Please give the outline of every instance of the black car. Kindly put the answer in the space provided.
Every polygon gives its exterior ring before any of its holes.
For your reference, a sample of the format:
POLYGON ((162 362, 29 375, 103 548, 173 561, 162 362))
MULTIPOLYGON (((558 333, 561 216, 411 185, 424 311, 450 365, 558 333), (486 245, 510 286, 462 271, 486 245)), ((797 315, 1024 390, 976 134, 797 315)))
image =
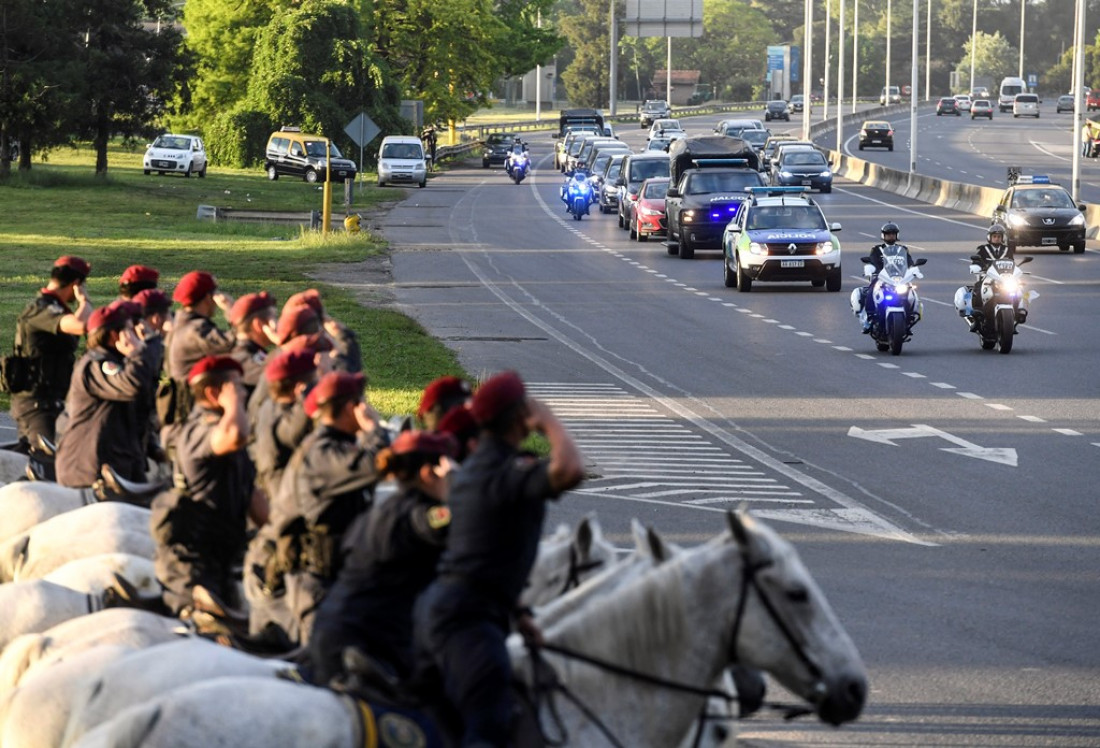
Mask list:
POLYGON ((667 101, 663 100, 649 100, 644 103, 639 116, 640 127, 644 129, 651 126, 658 119, 666 119, 672 117, 672 110, 667 101))
POLYGON ((936 110, 936 115, 940 116, 944 114, 949 114, 957 116, 961 116, 961 112, 958 106, 957 100, 952 97, 943 97, 938 100, 936 110))
POLYGON ((488 168, 493 165, 503 165, 511 152, 512 146, 517 136, 517 133, 504 132, 500 133, 491 133, 485 138, 482 159, 483 168, 488 168))
POLYGON ((993 222, 1003 224, 1007 230, 1006 240, 1010 248, 1030 246, 1055 247, 1062 251, 1068 251, 1071 247, 1075 253, 1084 253, 1086 227, 1083 204, 1075 204, 1069 192, 1059 185, 1051 184, 1048 177, 1038 176, 1020 176, 1004 193, 992 216, 993 222))
POLYGON ((790 122, 790 113, 787 101, 780 99, 768 101, 765 108, 765 121, 770 121, 774 119, 780 119, 790 122))
POLYGON ((876 146, 889 148, 887 149, 893 152, 894 138, 894 133, 891 123, 884 121, 864 121, 859 134, 859 150, 863 150, 867 147, 876 146))
POLYGON ((710 166, 685 170, 674 188, 670 188, 666 194, 666 211, 670 254, 677 254, 683 259, 692 259, 697 249, 720 249, 724 230, 748 196, 745 188, 764 186, 764 179, 755 167, 737 167, 710 166))

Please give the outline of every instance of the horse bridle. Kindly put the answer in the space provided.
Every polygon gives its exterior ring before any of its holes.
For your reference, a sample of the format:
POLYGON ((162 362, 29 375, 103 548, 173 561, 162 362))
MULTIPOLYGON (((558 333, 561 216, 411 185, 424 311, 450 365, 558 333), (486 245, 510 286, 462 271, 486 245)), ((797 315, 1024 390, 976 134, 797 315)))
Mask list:
MULTIPOLYGON (((537 676, 540 666, 553 672, 539 656, 540 649, 588 664, 616 675, 674 691, 712 698, 720 698, 731 704, 739 698, 719 689, 703 688, 648 674, 551 643, 533 646, 529 643, 533 670, 533 688, 537 713, 540 692, 559 691, 579 709, 604 735, 611 745, 621 748, 623 743, 618 741, 608 727, 563 684, 555 678, 550 684, 544 685, 537 676)), ((815 690, 823 689, 822 672, 809 656, 804 647, 785 622, 757 579, 757 572, 774 564, 771 560, 753 563, 746 552, 742 551, 741 593, 731 630, 731 637, 728 654, 730 664, 738 664, 737 644, 750 588, 757 593, 767 613, 816 682, 815 690)), ((766 702, 766 706, 784 713, 784 719, 788 720, 814 713, 805 707, 766 702)), ((544 741, 551 746, 563 746, 568 738, 551 697, 547 703, 561 736, 554 741, 544 734, 544 741)), ((707 721, 716 717, 707 713, 705 704, 696 720, 697 726, 692 746, 697 748, 707 721)), ((574 561, 571 554, 571 570, 574 561)))
POLYGON ((569 565, 567 575, 562 587, 558 592, 558 596, 562 595, 571 590, 581 585, 581 574, 597 569, 603 565, 603 560, 593 560, 582 564, 579 560, 579 555, 574 545, 570 543, 569 552, 569 565))

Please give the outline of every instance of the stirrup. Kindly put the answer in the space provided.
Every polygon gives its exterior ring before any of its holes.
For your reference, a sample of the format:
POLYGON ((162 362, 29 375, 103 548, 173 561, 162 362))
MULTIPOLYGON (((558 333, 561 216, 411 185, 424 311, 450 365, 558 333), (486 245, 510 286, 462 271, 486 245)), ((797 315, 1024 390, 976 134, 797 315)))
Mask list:
POLYGON ((56 444, 44 435, 36 433, 34 445, 31 451, 36 451, 51 458, 56 458, 56 444))
POLYGON ((165 481, 137 482, 127 480, 118 475, 114 468, 105 463, 101 468, 101 478, 94 483, 92 488, 98 500, 103 501, 122 501, 148 507, 154 498, 166 488, 165 481))

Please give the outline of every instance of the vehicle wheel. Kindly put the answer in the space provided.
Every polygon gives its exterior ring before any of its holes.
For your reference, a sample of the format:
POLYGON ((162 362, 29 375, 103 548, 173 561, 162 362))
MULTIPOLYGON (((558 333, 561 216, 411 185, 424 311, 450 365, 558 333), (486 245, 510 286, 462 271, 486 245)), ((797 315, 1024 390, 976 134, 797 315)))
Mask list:
POLYGON ((1011 352, 1015 331, 1015 317, 1013 309, 1002 309, 998 314, 997 324, 998 330, 998 340, 1000 353, 1007 354, 1011 352))
POLYGON ((825 282, 826 290, 830 292, 839 292, 842 287, 842 274, 839 270, 828 276, 825 282))
POLYGON ((206 176, 207 170, 207 164, 204 164, 203 168, 198 172, 198 177, 203 180, 206 176))
POLYGON ((942 113, 941 112, 937 112, 936 115, 937 117, 941 116, 942 113))
MULTIPOLYGON (((419 188, 425 188, 426 186, 426 179, 419 183, 419 188)), ((521 180, 517 180, 515 184, 519 184, 521 180)))
POLYGON ((905 334, 905 326, 900 313, 895 313, 887 323, 889 327, 888 333, 889 337, 889 349, 891 354, 895 356, 900 355, 903 346, 905 334))
POLYGON ((820 193, 824 194, 828 194, 831 193, 831 185, 820 188, 820 193))
POLYGON ((317 183, 319 180, 319 173, 315 169, 311 168, 307 168, 304 175, 304 180, 308 183, 317 183))
POLYGON ((1085 250, 1085 245, 1084 241, 1074 245, 1074 250, 1073 248, 1074 253, 1079 254, 1083 254, 1085 250))
POLYGON ((191 165, 189 163, 188 167, 183 174, 184 178, 190 178, 192 173, 191 165))
POLYGON ((730 259, 723 251, 723 283, 726 288, 732 288, 736 286, 737 282, 736 274, 729 267, 730 259))
POLYGON ((267 168, 267 176, 270 181, 276 181, 279 176, 274 165, 269 165, 267 168))
POLYGON ((889 145, 891 146, 888 146, 888 150, 891 152, 894 150, 893 145, 889 145))
POLYGON ((679 258, 686 260, 691 260, 694 256, 694 249, 686 237, 681 236, 679 243, 679 258))
POLYGON ((638 238, 638 234, 632 221, 629 227, 629 239, 633 240, 638 238))
POLYGON ((880 352, 884 352, 888 351, 890 347, 888 343, 876 342, 876 349, 880 352))
POLYGON ((751 292, 753 283, 752 280, 744 270, 740 264, 739 258, 735 256, 736 268, 736 285, 739 292, 751 292))
POLYGON ((146 169, 144 170, 143 171, 144 175, 150 175, 152 170, 146 169))
POLYGON ((624 221, 624 219, 622 214, 621 211, 618 215, 618 224, 619 228, 625 228, 624 221))
POLYGON ((1013 116, 1014 118, 1018 118, 1019 115, 1018 115, 1014 113, 1013 116))
POLYGON ((489 161, 483 159, 482 165, 483 169, 487 169, 491 166, 490 165, 489 161))
POLYGON ((991 339, 981 338, 981 348, 984 350, 990 350, 995 347, 997 342, 996 339, 991 339))
POLYGON ((157 172, 159 176, 164 176, 165 172, 163 171, 159 171, 157 172))

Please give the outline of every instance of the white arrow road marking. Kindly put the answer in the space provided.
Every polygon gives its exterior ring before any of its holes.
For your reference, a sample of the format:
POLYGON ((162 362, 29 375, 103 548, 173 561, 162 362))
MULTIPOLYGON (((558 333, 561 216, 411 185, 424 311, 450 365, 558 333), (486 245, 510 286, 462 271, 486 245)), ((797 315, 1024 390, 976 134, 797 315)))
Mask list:
POLYGON ((909 428, 874 430, 867 430, 854 426, 848 431, 849 436, 892 446, 899 446, 893 442, 901 439, 931 437, 938 437, 959 446, 956 448, 940 448, 941 450, 968 457, 972 457, 1010 466, 1017 467, 1017 457, 1016 450, 1012 448, 985 448, 928 425, 915 425, 909 428))

